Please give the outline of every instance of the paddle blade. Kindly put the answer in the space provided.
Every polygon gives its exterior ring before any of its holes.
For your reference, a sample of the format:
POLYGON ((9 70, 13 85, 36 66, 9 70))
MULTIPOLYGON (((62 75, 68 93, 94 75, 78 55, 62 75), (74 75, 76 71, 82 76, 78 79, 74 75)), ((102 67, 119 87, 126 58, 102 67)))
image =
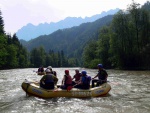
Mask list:
POLYGON ((68 86, 67 89, 67 91, 69 91, 74 87, 72 86, 68 86))
POLYGON ((52 91, 54 92, 58 92, 58 88, 57 88, 52 91))

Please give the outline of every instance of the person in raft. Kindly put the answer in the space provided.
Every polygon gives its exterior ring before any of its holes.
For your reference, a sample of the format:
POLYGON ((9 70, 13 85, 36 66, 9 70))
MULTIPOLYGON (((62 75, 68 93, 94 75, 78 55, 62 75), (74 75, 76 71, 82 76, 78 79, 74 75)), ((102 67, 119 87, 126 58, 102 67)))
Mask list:
POLYGON ((89 89, 90 87, 91 76, 88 76, 86 71, 84 70, 81 72, 82 76, 80 81, 76 86, 75 84, 74 88, 85 89, 89 89))
POLYGON ((96 86, 98 86, 102 84, 107 82, 107 79, 108 75, 105 69, 104 69, 102 64, 99 64, 97 65, 98 69, 98 74, 93 78, 92 79, 92 89, 94 86, 96 82, 96 86), (98 77, 98 79, 94 79, 97 77, 98 77))
POLYGON ((55 75, 57 78, 57 74, 55 70, 54 72, 52 69, 52 66, 48 66, 46 70, 45 71, 48 69, 49 69, 51 74, 55 75))
POLYGON ((72 79, 72 85, 73 85, 77 84, 80 80, 82 75, 77 68, 75 71, 75 74, 72 79), (74 81, 74 79, 75 79, 75 80, 74 81))
POLYGON ((38 72, 44 72, 44 67, 42 66, 38 68, 38 72))
POLYGON ((43 76, 40 81, 40 87, 44 88, 45 89, 49 89, 47 90, 51 89, 54 89, 55 85, 57 85, 58 79, 57 77, 50 73, 52 72, 48 69, 46 69, 45 73, 46 71, 46 75, 43 76))
POLYGON ((69 87, 67 86, 72 86, 72 78, 69 73, 69 70, 65 70, 65 74, 63 78, 61 87, 59 88, 63 89, 67 89, 69 87))

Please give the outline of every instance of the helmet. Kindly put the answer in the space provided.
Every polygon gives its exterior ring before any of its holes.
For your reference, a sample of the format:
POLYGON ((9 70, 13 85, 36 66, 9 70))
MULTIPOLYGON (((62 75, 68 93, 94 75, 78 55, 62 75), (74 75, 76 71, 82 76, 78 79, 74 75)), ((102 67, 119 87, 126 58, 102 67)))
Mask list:
POLYGON ((46 68, 51 69, 52 69, 52 66, 49 66, 46 68))
POLYGON ((69 74, 69 70, 65 70, 65 74, 69 74))
POLYGON ((100 68, 103 68, 103 65, 101 64, 96 65, 100 68))
POLYGON ((50 69, 46 69, 45 71, 46 73, 50 73, 51 72, 50 69))
POLYGON ((88 74, 87 73, 84 69, 81 73, 84 75, 88 74))

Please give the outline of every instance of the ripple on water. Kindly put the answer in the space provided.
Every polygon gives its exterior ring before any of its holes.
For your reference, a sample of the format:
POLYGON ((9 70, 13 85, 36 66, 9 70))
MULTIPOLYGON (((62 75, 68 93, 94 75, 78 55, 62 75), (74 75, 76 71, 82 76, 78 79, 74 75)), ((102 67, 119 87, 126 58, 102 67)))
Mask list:
MULTIPOLYGON (((112 88, 108 96, 105 97, 95 98, 80 99, 76 98, 60 98, 42 99, 34 97, 26 97, 26 96, 25 92, 21 89, 21 83, 25 80, 23 79, 28 79, 37 81, 40 80, 41 76, 38 76, 32 71, 37 69, 33 68, 30 68, 28 69, 24 69, 4 70, 0 70, 0 105, 0 109, 2 113, 9 113, 13 112, 20 113, 87 113, 141 113, 149 113, 150 109, 150 72, 144 71, 128 71, 112 70, 108 70, 109 78, 108 76, 109 84, 110 84, 112 88)), ((59 79, 59 83, 61 83, 62 78, 64 73, 63 73, 65 69, 69 69, 67 68, 54 68, 54 69, 58 74, 59 79)), ((83 69, 85 70, 92 76, 96 76, 97 70, 92 69, 83 69)), ((69 68, 71 75, 73 75, 76 68, 69 68)), ((82 69, 84 68, 79 68, 77 69, 84 70, 82 69)))

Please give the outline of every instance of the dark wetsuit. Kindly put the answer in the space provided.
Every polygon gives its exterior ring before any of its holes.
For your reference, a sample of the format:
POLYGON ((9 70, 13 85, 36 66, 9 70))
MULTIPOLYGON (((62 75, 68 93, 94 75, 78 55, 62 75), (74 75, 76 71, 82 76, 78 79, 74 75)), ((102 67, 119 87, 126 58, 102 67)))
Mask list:
POLYGON ((104 83, 107 82, 107 78, 108 74, 107 74, 106 70, 103 69, 99 71, 98 74, 98 79, 96 79, 92 80, 92 87, 94 87, 94 83, 96 82, 97 83, 96 86, 100 86, 99 85, 104 83))
POLYGON ((54 89, 54 84, 56 84, 58 80, 53 74, 47 74, 49 75, 44 75, 40 81, 40 87, 44 88, 45 89, 54 89), (43 83, 44 81, 44 85, 43 83))

